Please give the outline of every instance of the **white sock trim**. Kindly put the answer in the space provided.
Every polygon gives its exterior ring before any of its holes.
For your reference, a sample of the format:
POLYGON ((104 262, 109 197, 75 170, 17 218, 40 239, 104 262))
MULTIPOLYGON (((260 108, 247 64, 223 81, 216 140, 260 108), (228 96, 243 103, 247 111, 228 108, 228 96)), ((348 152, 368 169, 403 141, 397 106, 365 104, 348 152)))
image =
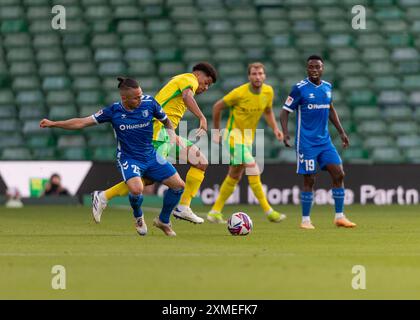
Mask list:
POLYGON ((335 215, 335 219, 340 219, 345 217, 344 213, 336 213, 335 215))

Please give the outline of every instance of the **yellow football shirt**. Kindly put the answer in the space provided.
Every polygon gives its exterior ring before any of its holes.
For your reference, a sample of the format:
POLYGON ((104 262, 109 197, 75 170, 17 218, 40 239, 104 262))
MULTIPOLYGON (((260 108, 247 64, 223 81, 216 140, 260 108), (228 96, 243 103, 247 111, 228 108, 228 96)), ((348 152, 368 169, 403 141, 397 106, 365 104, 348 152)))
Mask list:
POLYGON ((248 145, 252 145, 255 135, 255 131, 258 125, 258 123, 265 109, 273 107, 274 91, 270 85, 262 84, 261 93, 252 93, 249 82, 234 89, 223 98, 224 104, 230 108, 230 113, 226 128, 228 132, 232 132, 230 140, 230 144, 236 143, 243 143, 248 145), (234 129, 239 129, 236 134, 234 129), (247 134, 245 129, 250 129, 247 134))
MULTIPOLYGON (((194 94, 199 86, 198 81, 195 75, 191 73, 186 73, 175 76, 159 91, 155 97, 157 101, 162 107, 164 111, 175 128, 177 128, 180 121, 187 109, 182 97, 182 92, 187 89, 190 88, 194 94)), ((161 129, 164 125, 159 121, 154 121, 154 140, 159 140, 158 136, 161 129)))

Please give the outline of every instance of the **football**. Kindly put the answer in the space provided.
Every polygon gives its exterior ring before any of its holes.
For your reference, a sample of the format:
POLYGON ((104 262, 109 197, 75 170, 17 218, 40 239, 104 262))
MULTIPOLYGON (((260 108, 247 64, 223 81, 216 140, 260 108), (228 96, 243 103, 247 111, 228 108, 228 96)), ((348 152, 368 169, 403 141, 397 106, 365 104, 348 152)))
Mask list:
POLYGON ((245 213, 241 212, 239 212, 232 214, 232 215, 229 219, 227 224, 229 232, 233 235, 247 235, 252 231, 253 225, 251 218, 245 213))

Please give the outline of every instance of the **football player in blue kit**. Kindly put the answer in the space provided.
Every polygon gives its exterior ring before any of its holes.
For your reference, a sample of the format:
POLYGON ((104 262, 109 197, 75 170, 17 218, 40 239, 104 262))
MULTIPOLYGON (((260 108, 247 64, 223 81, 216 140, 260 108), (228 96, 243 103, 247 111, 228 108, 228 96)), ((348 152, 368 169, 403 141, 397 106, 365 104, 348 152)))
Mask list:
POLYGON ((295 144, 297 160, 297 173, 304 176, 303 192, 301 192, 302 220, 300 227, 304 229, 315 229, 310 219, 310 213, 313 201, 313 190, 318 167, 329 172, 332 179, 332 193, 335 203, 335 209, 336 213, 334 222, 336 226, 350 228, 354 228, 356 224, 348 220, 344 214, 344 200, 345 196, 344 181, 344 172, 341 158, 331 140, 328 128, 329 120, 333 123, 341 137, 343 148, 348 148, 349 140, 341 124, 337 113, 333 106, 332 99, 332 85, 321 79, 324 65, 321 57, 312 54, 307 60, 307 78, 294 85, 291 92, 286 101, 281 112, 280 119, 284 136, 284 143, 286 147, 291 147, 290 138, 287 127, 289 114, 296 111, 296 140, 295 144))
POLYGON ((169 187, 164 196, 162 209, 160 215, 154 219, 153 224, 169 236, 177 235, 173 230, 170 221, 170 214, 179 201, 184 189, 184 182, 180 177, 173 165, 157 154, 152 144, 153 132, 153 118, 163 123, 173 143, 178 142, 171 123, 161 107, 153 97, 143 94, 141 88, 135 80, 127 78, 118 78, 119 82, 118 87, 120 91, 121 101, 116 102, 93 115, 83 118, 77 118, 61 121, 52 121, 44 118, 40 123, 41 128, 52 127, 73 130, 77 130, 100 123, 111 122, 117 141, 117 161, 121 174, 129 189, 129 199, 135 219, 135 226, 138 233, 143 236, 147 234, 147 228, 141 207, 143 200, 143 191, 144 185, 142 178, 153 181, 161 182, 169 187))

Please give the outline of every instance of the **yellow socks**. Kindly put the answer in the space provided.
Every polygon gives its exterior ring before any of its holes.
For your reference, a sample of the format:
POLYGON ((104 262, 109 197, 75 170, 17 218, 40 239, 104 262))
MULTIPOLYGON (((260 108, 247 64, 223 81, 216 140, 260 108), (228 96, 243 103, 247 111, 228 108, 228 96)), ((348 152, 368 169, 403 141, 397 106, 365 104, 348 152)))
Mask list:
POLYGON ((238 180, 234 179, 228 175, 223 182, 220 188, 218 197, 217 198, 212 208, 212 212, 213 211, 220 213, 224 206, 226 201, 231 195, 234 191, 238 183, 238 180))
POLYGON ((180 201, 180 205, 189 207, 191 203, 192 199, 197 193, 203 180, 204 180, 204 174, 205 172, 199 169, 192 167, 191 167, 187 173, 186 178, 186 180, 185 189, 180 201))
POLYGON ((248 176, 248 178, 249 184, 255 196, 258 200, 264 212, 266 213, 273 209, 271 207, 269 204, 264 192, 260 177, 259 175, 257 176, 248 176))
POLYGON ((129 190, 125 182, 123 181, 119 183, 108 189, 104 191, 104 194, 106 198, 106 200, 110 200, 115 197, 118 196, 127 196, 129 192, 129 190))

